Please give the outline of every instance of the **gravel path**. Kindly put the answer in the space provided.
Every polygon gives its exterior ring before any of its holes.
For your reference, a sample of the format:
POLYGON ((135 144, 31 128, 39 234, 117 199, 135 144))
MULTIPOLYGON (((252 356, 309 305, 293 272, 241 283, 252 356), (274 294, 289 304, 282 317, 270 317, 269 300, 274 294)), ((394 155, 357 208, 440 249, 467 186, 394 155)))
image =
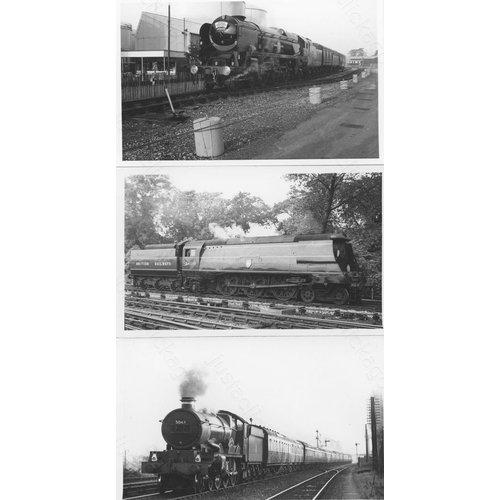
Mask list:
POLYGON ((345 101, 352 98, 354 91, 350 81, 350 89, 340 91, 340 82, 321 85, 322 104, 318 105, 309 104, 309 87, 270 92, 242 97, 232 97, 201 105, 196 109, 190 110, 185 113, 190 118, 183 122, 155 121, 147 121, 130 118, 123 121, 123 161, 194 160, 212 159, 196 156, 193 127, 193 120, 205 117, 220 117, 224 126, 223 130, 224 154, 214 159, 219 160, 232 160, 251 159, 257 156, 263 145, 271 144, 286 132, 295 129, 298 124, 312 117, 319 111, 337 102, 345 101), (139 149, 131 148, 155 141, 160 141, 152 145, 139 149), (259 148, 255 143, 259 141, 259 148))

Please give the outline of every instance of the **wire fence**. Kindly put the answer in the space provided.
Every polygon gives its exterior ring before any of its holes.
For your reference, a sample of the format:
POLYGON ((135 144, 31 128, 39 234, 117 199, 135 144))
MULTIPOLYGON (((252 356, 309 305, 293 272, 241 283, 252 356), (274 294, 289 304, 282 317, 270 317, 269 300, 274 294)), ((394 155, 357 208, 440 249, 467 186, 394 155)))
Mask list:
POLYGON ((380 300, 382 299, 382 276, 380 272, 376 274, 366 275, 365 278, 366 280, 364 286, 364 295, 363 293, 365 299, 380 300))
POLYGON ((199 74, 193 75, 189 72, 181 72, 169 78, 166 72, 157 72, 153 73, 135 75, 129 74, 122 74, 121 83, 122 102, 148 98, 161 97, 165 96, 165 89, 167 88, 170 95, 174 95, 189 92, 200 91, 204 89, 204 82, 199 74))

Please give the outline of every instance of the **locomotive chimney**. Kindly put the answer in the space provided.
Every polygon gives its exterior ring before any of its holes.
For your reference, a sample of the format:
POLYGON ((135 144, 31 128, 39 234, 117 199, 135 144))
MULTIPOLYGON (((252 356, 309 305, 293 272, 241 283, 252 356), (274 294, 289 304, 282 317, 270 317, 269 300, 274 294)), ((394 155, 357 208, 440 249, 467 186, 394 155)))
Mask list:
POLYGON ((194 410, 194 404, 196 400, 194 397, 182 397, 181 402, 182 403, 181 408, 183 409, 194 410))

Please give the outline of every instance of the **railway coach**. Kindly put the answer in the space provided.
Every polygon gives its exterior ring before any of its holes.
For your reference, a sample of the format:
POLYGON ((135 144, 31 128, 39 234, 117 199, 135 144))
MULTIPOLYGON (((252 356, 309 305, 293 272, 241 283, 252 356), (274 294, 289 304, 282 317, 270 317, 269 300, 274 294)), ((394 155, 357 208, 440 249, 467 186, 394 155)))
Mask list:
POLYGON ((160 494, 168 490, 193 489, 198 492, 223 488, 245 481, 283 472, 287 472, 326 463, 351 463, 351 456, 336 452, 313 447, 301 441, 293 440, 275 431, 256 425, 229 411, 221 410, 215 414, 202 411, 198 411, 194 409, 195 398, 186 396, 181 399, 181 407, 172 411, 163 419, 161 429, 162 435, 167 444, 166 450, 150 452, 148 461, 142 463, 142 473, 157 473, 160 494))
POLYGON ((361 300, 363 286, 355 256, 349 238, 339 234, 320 234, 316 235, 292 235, 240 238, 225 240, 184 240, 178 243, 173 242, 163 245, 151 245, 142 250, 132 250, 130 262, 130 274, 136 288, 176 291, 180 288, 194 292, 211 292, 229 296, 243 294, 251 298, 259 298, 266 294, 284 302, 296 297, 307 303, 316 300, 342 305, 350 301, 361 300))

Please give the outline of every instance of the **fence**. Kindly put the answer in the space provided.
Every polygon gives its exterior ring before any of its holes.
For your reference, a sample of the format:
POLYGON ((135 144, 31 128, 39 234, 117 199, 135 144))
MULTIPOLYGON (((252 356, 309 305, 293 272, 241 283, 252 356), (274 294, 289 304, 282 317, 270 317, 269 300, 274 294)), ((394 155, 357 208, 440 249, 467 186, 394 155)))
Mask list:
POLYGON ((382 300, 382 276, 380 272, 376 274, 368 275, 365 276, 364 293, 364 298, 369 299, 382 300))
POLYGON ((159 72, 154 75, 138 74, 140 75, 123 74, 121 80, 122 102, 140 99, 159 97, 165 97, 165 88, 168 88, 169 94, 173 95, 203 90, 204 88, 204 82, 199 74, 193 75, 188 72, 181 72, 173 76, 169 80, 165 72, 159 72))

